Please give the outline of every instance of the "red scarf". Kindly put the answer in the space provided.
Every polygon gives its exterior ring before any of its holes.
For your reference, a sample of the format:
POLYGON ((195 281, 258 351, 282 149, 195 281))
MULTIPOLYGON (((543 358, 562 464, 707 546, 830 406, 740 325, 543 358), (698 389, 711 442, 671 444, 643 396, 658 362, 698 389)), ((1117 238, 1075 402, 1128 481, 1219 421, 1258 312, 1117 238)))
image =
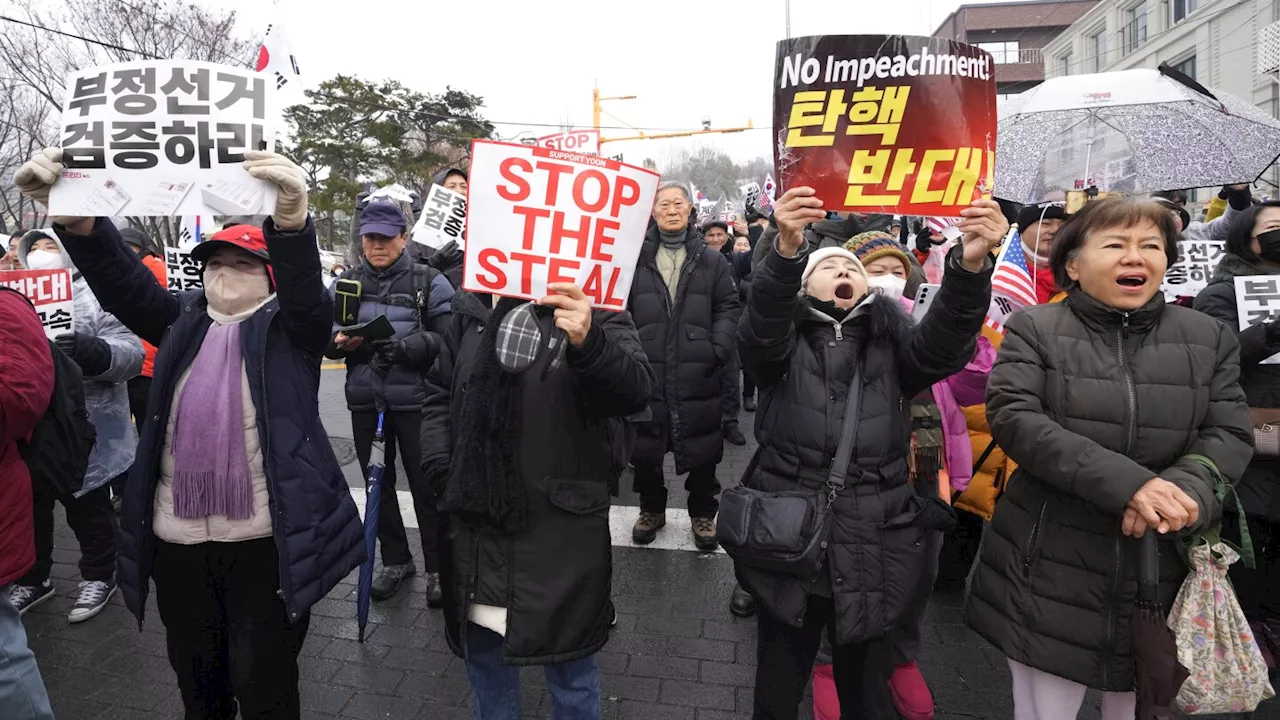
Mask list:
POLYGON ((1036 294, 1038 304, 1044 304, 1049 303, 1052 298, 1057 295, 1060 291, 1054 280, 1052 271, 1046 267, 1034 266, 1031 268, 1036 286, 1036 294))

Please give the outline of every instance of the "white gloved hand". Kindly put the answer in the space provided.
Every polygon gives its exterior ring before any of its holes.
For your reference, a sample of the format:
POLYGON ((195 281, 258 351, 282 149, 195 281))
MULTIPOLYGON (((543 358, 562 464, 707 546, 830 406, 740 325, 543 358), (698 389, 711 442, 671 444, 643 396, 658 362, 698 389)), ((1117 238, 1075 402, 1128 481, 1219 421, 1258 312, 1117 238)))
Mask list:
MULTIPOLYGON (((60 178, 63 169, 61 148, 46 148, 35 153, 31 160, 23 164, 14 174, 14 183, 22 194, 48 208, 51 187, 60 178)), ((82 218, 72 216, 50 217, 53 222, 65 227, 73 224, 82 218)))
POLYGON ((278 187, 278 195, 274 212, 272 216, 277 229, 294 231, 303 229, 306 225, 308 211, 307 180, 305 172, 296 164, 282 155, 276 153, 263 151, 246 151, 243 166, 250 176, 257 179, 269 181, 278 187))

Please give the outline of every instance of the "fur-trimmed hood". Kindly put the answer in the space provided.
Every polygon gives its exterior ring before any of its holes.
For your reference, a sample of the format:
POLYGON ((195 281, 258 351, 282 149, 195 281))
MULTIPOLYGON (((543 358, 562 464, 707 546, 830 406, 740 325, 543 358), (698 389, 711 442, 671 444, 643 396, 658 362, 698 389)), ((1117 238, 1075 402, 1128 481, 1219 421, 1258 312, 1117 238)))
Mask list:
POLYGON ((900 339, 911 329, 913 322, 898 299, 871 292, 860 301, 842 321, 837 321, 813 307, 806 296, 798 307, 801 316, 798 323, 802 330, 815 326, 837 326, 842 328, 851 324, 860 318, 868 318, 871 338, 888 338, 895 341, 900 339))

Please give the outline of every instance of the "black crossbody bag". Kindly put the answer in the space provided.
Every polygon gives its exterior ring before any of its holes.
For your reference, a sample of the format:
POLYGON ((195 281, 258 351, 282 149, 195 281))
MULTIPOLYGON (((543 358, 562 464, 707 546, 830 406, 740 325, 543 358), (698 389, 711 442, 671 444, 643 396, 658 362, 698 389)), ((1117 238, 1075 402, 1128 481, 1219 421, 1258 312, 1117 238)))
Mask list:
MULTIPOLYGON (((839 444, 825 488, 821 490, 802 489, 774 492, 763 492, 740 485, 723 491, 717 522, 717 538, 728 554, 737 562, 749 567, 807 578, 817 573, 822 564, 831 532, 832 507, 845 482, 857 428, 862 390, 861 381, 862 364, 859 358, 850 384, 839 444)), ((755 470, 757 458, 753 458, 744 477, 749 477, 755 470)))

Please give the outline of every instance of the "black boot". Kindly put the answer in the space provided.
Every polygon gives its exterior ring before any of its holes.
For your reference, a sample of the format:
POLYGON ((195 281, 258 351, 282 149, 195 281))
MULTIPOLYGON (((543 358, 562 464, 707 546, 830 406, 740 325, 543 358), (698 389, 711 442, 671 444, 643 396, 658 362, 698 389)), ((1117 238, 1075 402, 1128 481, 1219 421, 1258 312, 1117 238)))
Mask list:
POLYGON ((757 404, 754 395, 743 397, 743 409, 747 412, 756 412, 757 404))
POLYGON ((723 433, 725 440, 732 444, 743 447, 746 443, 746 438, 740 430, 736 421, 724 423, 723 429, 723 433))
POLYGON ((425 577, 427 585, 426 592, 427 602, 429 608, 438 608, 442 606, 443 598, 440 577, 439 573, 428 572, 425 577))
POLYGON ((731 598, 730 609, 732 614, 741 618, 748 618, 754 615, 756 611, 756 602, 754 598, 738 584, 736 582, 734 588, 731 598))

